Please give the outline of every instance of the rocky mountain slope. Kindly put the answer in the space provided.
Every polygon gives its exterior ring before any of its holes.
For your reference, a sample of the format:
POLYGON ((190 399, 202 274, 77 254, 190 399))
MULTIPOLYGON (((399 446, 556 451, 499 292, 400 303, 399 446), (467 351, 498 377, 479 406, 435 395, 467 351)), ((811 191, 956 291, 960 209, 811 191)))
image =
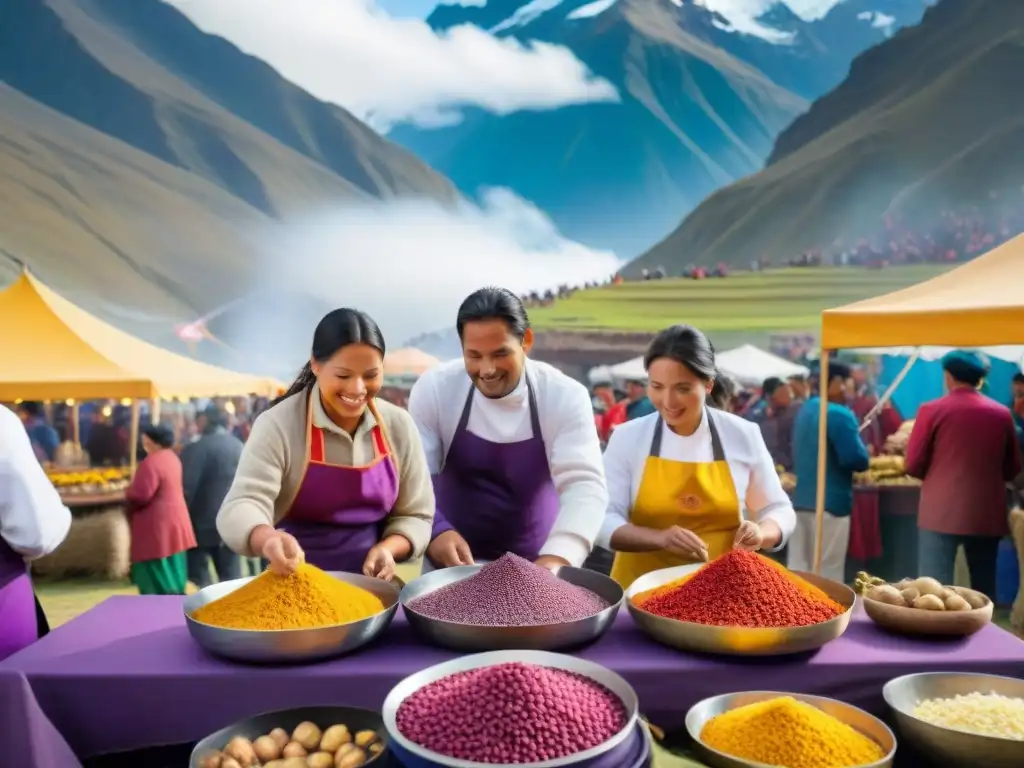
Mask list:
POLYGON ((622 97, 621 103, 588 104, 541 112, 519 112, 503 117, 470 110, 459 124, 435 129, 399 127, 388 136, 411 149, 471 195, 484 186, 507 186, 542 206, 569 237, 628 256, 639 252, 675 226, 681 213, 690 210, 712 191, 761 168, 777 134, 815 98, 841 82, 854 55, 885 39, 890 30, 917 21, 929 0, 845 0, 816 22, 803 21, 784 4, 775 5, 761 21, 783 36, 772 41, 731 31, 725 20, 690 0, 607 0, 599 6, 589 0, 490 0, 481 6, 439 5, 427 21, 439 31, 470 22, 499 36, 522 41, 539 40, 566 46, 595 73, 616 85, 622 97), (884 8, 889 26, 877 26, 875 12, 884 8))
POLYGON ((1019 195, 1024 176, 1024 104, 1019 97, 1024 69, 1024 3, 1005 3, 1000 0, 944 0, 926 13, 921 25, 903 30, 892 39, 856 59, 846 82, 816 103, 779 136, 767 169, 711 195, 666 239, 630 265, 629 272, 658 265, 678 270, 688 263, 745 265, 762 254, 779 262, 812 248, 877 231, 883 214, 894 209, 911 216, 934 212, 942 207, 982 199, 994 191, 1013 189, 1019 195))
POLYGON ((453 202, 459 195, 450 182, 408 151, 379 136, 345 110, 317 100, 221 38, 204 34, 175 9, 157 0, 4 0, 0 9, 0 253, 6 257, 0 267, 10 278, 23 262, 35 269, 42 279, 120 325, 151 337, 169 327, 166 317, 193 318, 245 292, 253 237, 263 224, 307 210, 309 206, 346 200, 416 196, 453 202), (114 308, 128 304, 145 310, 134 314, 114 308))

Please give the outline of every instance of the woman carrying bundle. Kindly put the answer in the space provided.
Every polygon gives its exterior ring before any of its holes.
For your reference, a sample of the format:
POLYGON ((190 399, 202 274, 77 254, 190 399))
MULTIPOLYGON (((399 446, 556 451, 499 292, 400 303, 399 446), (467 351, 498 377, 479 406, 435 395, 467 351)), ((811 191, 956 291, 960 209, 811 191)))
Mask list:
POLYGON ((263 557, 277 573, 292 573, 303 559, 324 570, 360 573, 388 580, 394 576, 396 563, 421 556, 430 540, 435 498, 418 432, 408 412, 375 397, 383 386, 385 343, 377 324, 364 312, 342 308, 325 315, 314 332, 311 358, 290 388, 256 419, 242 454, 234 482, 218 514, 217 527, 225 543, 241 555, 263 557))
POLYGON ((677 325, 661 331, 650 344, 644 359, 648 375, 647 391, 656 413, 623 424, 614 431, 603 457, 610 501, 598 544, 617 553, 611 575, 623 588, 650 571, 713 559, 735 547, 753 551, 781 549, 795 525, 795 515, 757 425, 723 410, 712 398, 717 378, 713 346, 703 333, 691 326, 677 325))

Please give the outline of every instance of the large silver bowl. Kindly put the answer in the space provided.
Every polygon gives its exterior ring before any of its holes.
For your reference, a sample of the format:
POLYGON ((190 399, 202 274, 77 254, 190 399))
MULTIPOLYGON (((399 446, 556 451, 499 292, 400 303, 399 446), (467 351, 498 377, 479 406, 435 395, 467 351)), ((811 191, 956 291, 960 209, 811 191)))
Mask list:
POLYGON ((238 589, 256 577, 241 578, 211 585, 186 598, 183 607, 188 630, 198 644, 212 654, 232 660, 250 663, 301 663, 325 659, 352 652, 375 640, 390 624, 397 610, 400 592, 398 587, 382 580, 345 572, 329 572, 331 576, 377 595, 385 606, 384 611, 365 619, 349 623, 311 629, 277 630, 242 630, 217 627, 197 621, 191 617, 197 609, 238 589))
POLYGON ((390 691, 383 704, 383 721, 390 739, 396 746, 422 760, 449 768, 506 768, 498 765, 453 758, 426 749, 405 738, 399 731, 397 725, 397 712, 402 703, 414 693, 433 682, 452 675, 476 669, 510 663, 523 663, 563 670, 587 677, 603 685, 620 698, 626 709, 626 722, 620 732, 602 744, 571 756, 521 765, 531 768, 556 768, 581 763, 604 754, 618 746, 631 736, 638 723, 638 698, 632 687, 619 675, 597 664, 572 656, 541 651, 511 650, 474 654, 436 665, 406 678, 390 691))
POLYGON ((708 698, 699 702, 688 711, 685 722, 687 731, 693 740, 703 761, 715 768, 768 768, 763 764, 731 756, 705 745, 699 737, 706 723, 715 717, 736 708, 784 696, 788 696, 813 706, 850 726, 879 745, 884 755, 882 760, 855 768, 887 768, 893 765, 897 745, 895 735, 881 720, 858 708, 840 701, 824 697, 792 693, 757 691, 721 695, 708 698))
POLYGON ((623 590, 617 583, 605 575, 589 570, 564 566, 555 569, 554 576, 569 583, 591 590, 609 602, 609 607, 590 617, 565 623, 511 627, 503 627, 462 624, 430 618, 415 611, 409 604, 417 598, 470 577, 479 572, 482 566, 478 564, 447 568, 426 573, 408 584, 401 592, 401 604, 411 627, 422 639, 447 648, 467 652, 520 649, 533 650, 552 650, 576 646, 591 642, 606 632, 613 623, 623 599, 623 590))
POLYGON ((232 724, 201 740, 192 751, 189 768, 201 768, 201 762, 205 757, 221 751, 235 737, 239 736, 252 741, 276 728, 282 728, 291 734, 300 723, 308 721, 314 723, 322 730, 336 724, 346 724, 352 734, 365 730, 375 730, 386 749, 366 762, 363 766, 375 766, 380 764, 384 755, 388 754, 388 737, 382 718, 378 713, 358 708, 327 706, 312 706, 300 708, 262 713, 232 724))
POLYGON ((1024 742, 952 730, 926 722, 914 716, 913 711, 917 704, 927 699, 944 699, 972 693, 993 693, 1024 700, 1024 680, 993 675, 953 672, 929 672, 902 676, 889 681, 883 688, 883 696, 894 717, 897 726, 904 741, 935 758, 943 766, 975 766, 986 768, 1021 768, 1024 764, 1024 742))
POLYGON ((633 604, 633 598, 640 593, 670 583, 700 568, 702 563, 654 571, 636 580, 628 589, 625 596, 629 613, 639 628, 658 642, 682 650, 724 655, 765 656, 792 654, 817 649, 841 636, 848 627, 857 598, 853 590, 842 584, 805 572, 793 572, 820 589, 846 609, 844 613, 834 618, 816 625, 784 628, 761 628, 714 626, 668 619, 640 609, 633 604))

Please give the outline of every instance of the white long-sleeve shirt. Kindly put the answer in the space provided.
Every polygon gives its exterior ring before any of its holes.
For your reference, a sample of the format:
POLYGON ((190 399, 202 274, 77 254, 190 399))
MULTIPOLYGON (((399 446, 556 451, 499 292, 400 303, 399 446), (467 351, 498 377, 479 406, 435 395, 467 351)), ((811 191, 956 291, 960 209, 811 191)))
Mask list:
POLYGON ((70 529, 71 515, 39 463, 24 427, 18 416, 6 408, 0 407, 0 537, 16 552, 29 561, 51 553, 63 542, 70 529))
MULTIPOLYGON (((783 547, 796 526, 796 516, 790 499, 783 489, 773 461, 765 444, 758 425, 735 415, 716 410, 712 414, 741 506, 741 514, 756 521, 775 520, 782 532, 782 539, 775 551, 783 547)), ((627 524, 638 493, 659 415, 655 413, 621 424, 613 432, 603 457, 610 502, 596 544, 610 550, 611 536, 618 528, 627 524)), ((683 437, 663 426, 660 453, 661 458, 683 462, 711 462, 713 458, 712 439, 706 411, 694 435, 683 437)))
MULTIPOLYGON (((528 359, 525 369, 534 388, 542 437, 546 450, 552 479, 559 497, 559 512, 540 554, 560 557, 579 568, 587 557, 600 530, 608 502, 600 446, 594 423, 592 402, 585 387, 550 365, 528 359)), ((420 432, 431 475, 440 474, 453 439, 472 383, 460 359, 434 367, 418 379, 410 394, 408 408, 420 432)), ((480 438, 497 443, 510 443, 529 439, 532 435, 527 384, 525 375, 513 392, 500 399, 489 399, 475 389, 467 430, 480 438)))

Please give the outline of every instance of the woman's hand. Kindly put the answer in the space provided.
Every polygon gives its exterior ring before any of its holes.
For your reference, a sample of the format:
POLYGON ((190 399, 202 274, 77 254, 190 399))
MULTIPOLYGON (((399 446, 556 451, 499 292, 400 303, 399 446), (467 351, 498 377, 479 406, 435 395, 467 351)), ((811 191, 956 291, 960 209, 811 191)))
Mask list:
POLYGON ((454 530, 450 530, 442 533, 432 540, 426 552, 427 557, 435 567, 442 568, 464 565, 471 565, 475 563, 469 546, 463 537, 454 530))
POLYGON ((761 549, 764 542, 765 535, 758 523, 750 520, 744 520, 740 525, 734 538, 733 549, 741 549, 747 551, 755 552, 761 549))
POLYGON ((658 531, 657 540, 660 548, 678 556, 706 562, 709 558, 707 545, 701 538, 691 531, 677 526, 658 531))
POLYGON ((304 552, 295 538, 290 534, 284 531, 275 530, 271 533, 266 535, 261 547, 257 553, 269 562, 270 569, 280 575, 289 575, 295 572, 300 564, 304 563, 304 552))
POLYGON ((383 544, 378 544, 369 550, 363 565, 363 574, 370 577, 374 577, 389 582, 394 578, 396 570, 396 563, 394 555, 388 547, 383 544))

